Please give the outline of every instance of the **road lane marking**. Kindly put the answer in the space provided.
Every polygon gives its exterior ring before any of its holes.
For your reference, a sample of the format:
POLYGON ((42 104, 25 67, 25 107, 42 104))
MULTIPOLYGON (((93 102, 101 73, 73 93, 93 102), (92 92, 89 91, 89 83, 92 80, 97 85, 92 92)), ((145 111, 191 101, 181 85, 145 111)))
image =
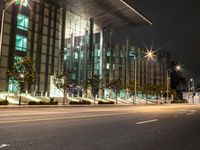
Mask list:
POLYGON ((196 110, 190 110, 190 112, 196 112, 196 110))
POLYGON ((143 124, 150 123, 158 121, 158 119, 152 119, 154 120, 150 120, 139 122, 135 123, 138 125, 143 124))
POLYGON ((34 122, 45 121, 62 120, 69 119, 77 119, 90 118, 101 117, 108 116, 112 116, 127 115, 132 113, 117 113, 115 114, 106 114, 94 115, 90 115, 74 116, 65 117, 49 118, 33 119, 19 120, 3 121, 0 122, 0 124, 4 124, 15 123, 30 122, 34 122))
POLYGON ((0 149, 11 146, 8 144, 1 144, 0 147, 0 149))
POLYGON ((190 113, 185 114, 187 115, 192 115, 196 113, 192 112, 190 113))

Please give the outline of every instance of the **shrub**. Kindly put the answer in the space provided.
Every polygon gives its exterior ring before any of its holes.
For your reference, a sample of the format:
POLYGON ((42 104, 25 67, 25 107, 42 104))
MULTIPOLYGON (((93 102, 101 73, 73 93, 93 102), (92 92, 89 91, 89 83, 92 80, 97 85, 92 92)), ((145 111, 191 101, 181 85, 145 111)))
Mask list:
POLYGON ((2 100, 1 102, 0 100, 0 105, 8 105, 10 103, 6 100, 2 100))
POLYGON ((98 101, 98 104, 114 104, 114 101, 110 101, 104 102, 106 101, 98 101))
POLYGON ((48 102, 42 101, 37 102, 35 101, 31 101, 27 104, 32 105, 57 105, 58 103, 58 101, 52 101, 48 102))
POLYGON ((79 105, 83 104, 90 105, 92 103, 90 101, 82 100, 80 101, 70 101, 70 103, 68 104, 73 105, 78 105, 81 104, 79 105))
POLYGON ((170 103, 187 103, 187 100, 183 99, 185 100, 174 100, 170 103))

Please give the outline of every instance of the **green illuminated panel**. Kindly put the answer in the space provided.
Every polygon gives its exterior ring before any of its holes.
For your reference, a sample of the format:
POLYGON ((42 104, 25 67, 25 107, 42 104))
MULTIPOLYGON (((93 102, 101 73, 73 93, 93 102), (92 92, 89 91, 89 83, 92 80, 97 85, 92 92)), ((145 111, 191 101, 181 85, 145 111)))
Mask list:
POLYGON ((21 5, 27 7, 28 5, 27 0, 16 0, 16 5, 21 5))
POLYGON ((17 19, 17 28, 19 29, 28 31, 29 25, 29 18, 28 17, 21 14, 18 14, 17 19))
POLYGON ((10 92, 18 92, 19 90, 19 86, 17 81, 12 79, 9 79, 9 83, 8 90, 10 92))
POLYGON ((16 35, 16 50, 22 51, 26 52, 28 47, 28 41, 27 37, 22 36, 20 35, 16 35))

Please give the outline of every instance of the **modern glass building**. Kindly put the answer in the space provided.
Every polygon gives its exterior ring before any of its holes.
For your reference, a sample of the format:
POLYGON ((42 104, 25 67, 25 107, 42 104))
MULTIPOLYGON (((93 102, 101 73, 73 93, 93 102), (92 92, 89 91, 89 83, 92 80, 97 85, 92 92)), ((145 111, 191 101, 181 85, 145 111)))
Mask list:
MULTIPOLYGON (((87 79, 93 75, 99 75, 103 81, 105 87, 110 80, 121 78, 125 84, 134 78, 134 59, 131 59, 131 55, 141 56, 145 50, 130 45, 128 41, 123 45, 119 45, 113 42, 115 30, 119 30, 129 25, 134 27, 153 24, 149 20, 139 13, 130 5, 124 0, 67 0, 63 1, 59 0, 17 0, 11 3, 6 3, 0 0, 0 15, 3 20, 3 26, 1 25, 3 30, 2 45, 0 52, 0 90, 17 91, 15 82, 6 77, 6 71, 12 68, 12 65, 22 57, 29 56, 33 58, 34 62, 34 67, 37 74, 35 85, 29 87, 29 91, 44 92, 48 92, 49 88, 50 76, 63 71, 70 70, 73 72, 72 77, 75 82, 80 85, 87 79), (4 7, 6 8, 5 17, 2 17, 4 7)), ((156 61, 149 63, 145 60, 137 60, 138 69, 137 74, 138 82, 141 84, 149 82, 153 84, 165 82, 166 67, 168 56, 165 52, 158 52, 156 61)))

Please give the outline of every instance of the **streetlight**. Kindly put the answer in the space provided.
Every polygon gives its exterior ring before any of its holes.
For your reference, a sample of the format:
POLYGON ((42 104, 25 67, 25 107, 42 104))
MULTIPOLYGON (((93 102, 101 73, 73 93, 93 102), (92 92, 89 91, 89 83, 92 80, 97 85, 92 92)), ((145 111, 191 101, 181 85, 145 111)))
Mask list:
POLYGON ((167 94, 166 103, 168 101, 169 93, 169 73, 173 71, 173 70, 177 71, 181 71, 181 66, 180 65, 176 65, 174 70, 174 68, 169 68, 167 71, 167 94))
POLYGON ((193 100, 193 105, 194 103, 194 90, 195 92, 194 79, 192 77, 189 81, 188 86, 188 101, 189 99, 189 94, 190 90, 191 90, 193 97, 192 96, 193 100), (191 81, 192 83, 192 88, 190 85, 191 81))
POLYGON ((192 83, 192 90, 194 93, 194 79, 192 77, 190 80, 192 83))
MULTIPOLYGON (((134 94, 135 92, 134 97, 133 103, 137 104, 136 103, 137 93, 137 59, 138 59, 135 55, 134 59, 135 59, 134 67, 135 65, 134 69, 135 67, 135 77, 134 81, 135 79, 134 86, 134 94)), ((154 55, 155 51, 149 50, 147 50, 147 51, 143 57, 143 58, 152 59, 154 59, 152 58, 156 55, 154 55)), ((141 56, 140 58, 142 58, 141 56)))

